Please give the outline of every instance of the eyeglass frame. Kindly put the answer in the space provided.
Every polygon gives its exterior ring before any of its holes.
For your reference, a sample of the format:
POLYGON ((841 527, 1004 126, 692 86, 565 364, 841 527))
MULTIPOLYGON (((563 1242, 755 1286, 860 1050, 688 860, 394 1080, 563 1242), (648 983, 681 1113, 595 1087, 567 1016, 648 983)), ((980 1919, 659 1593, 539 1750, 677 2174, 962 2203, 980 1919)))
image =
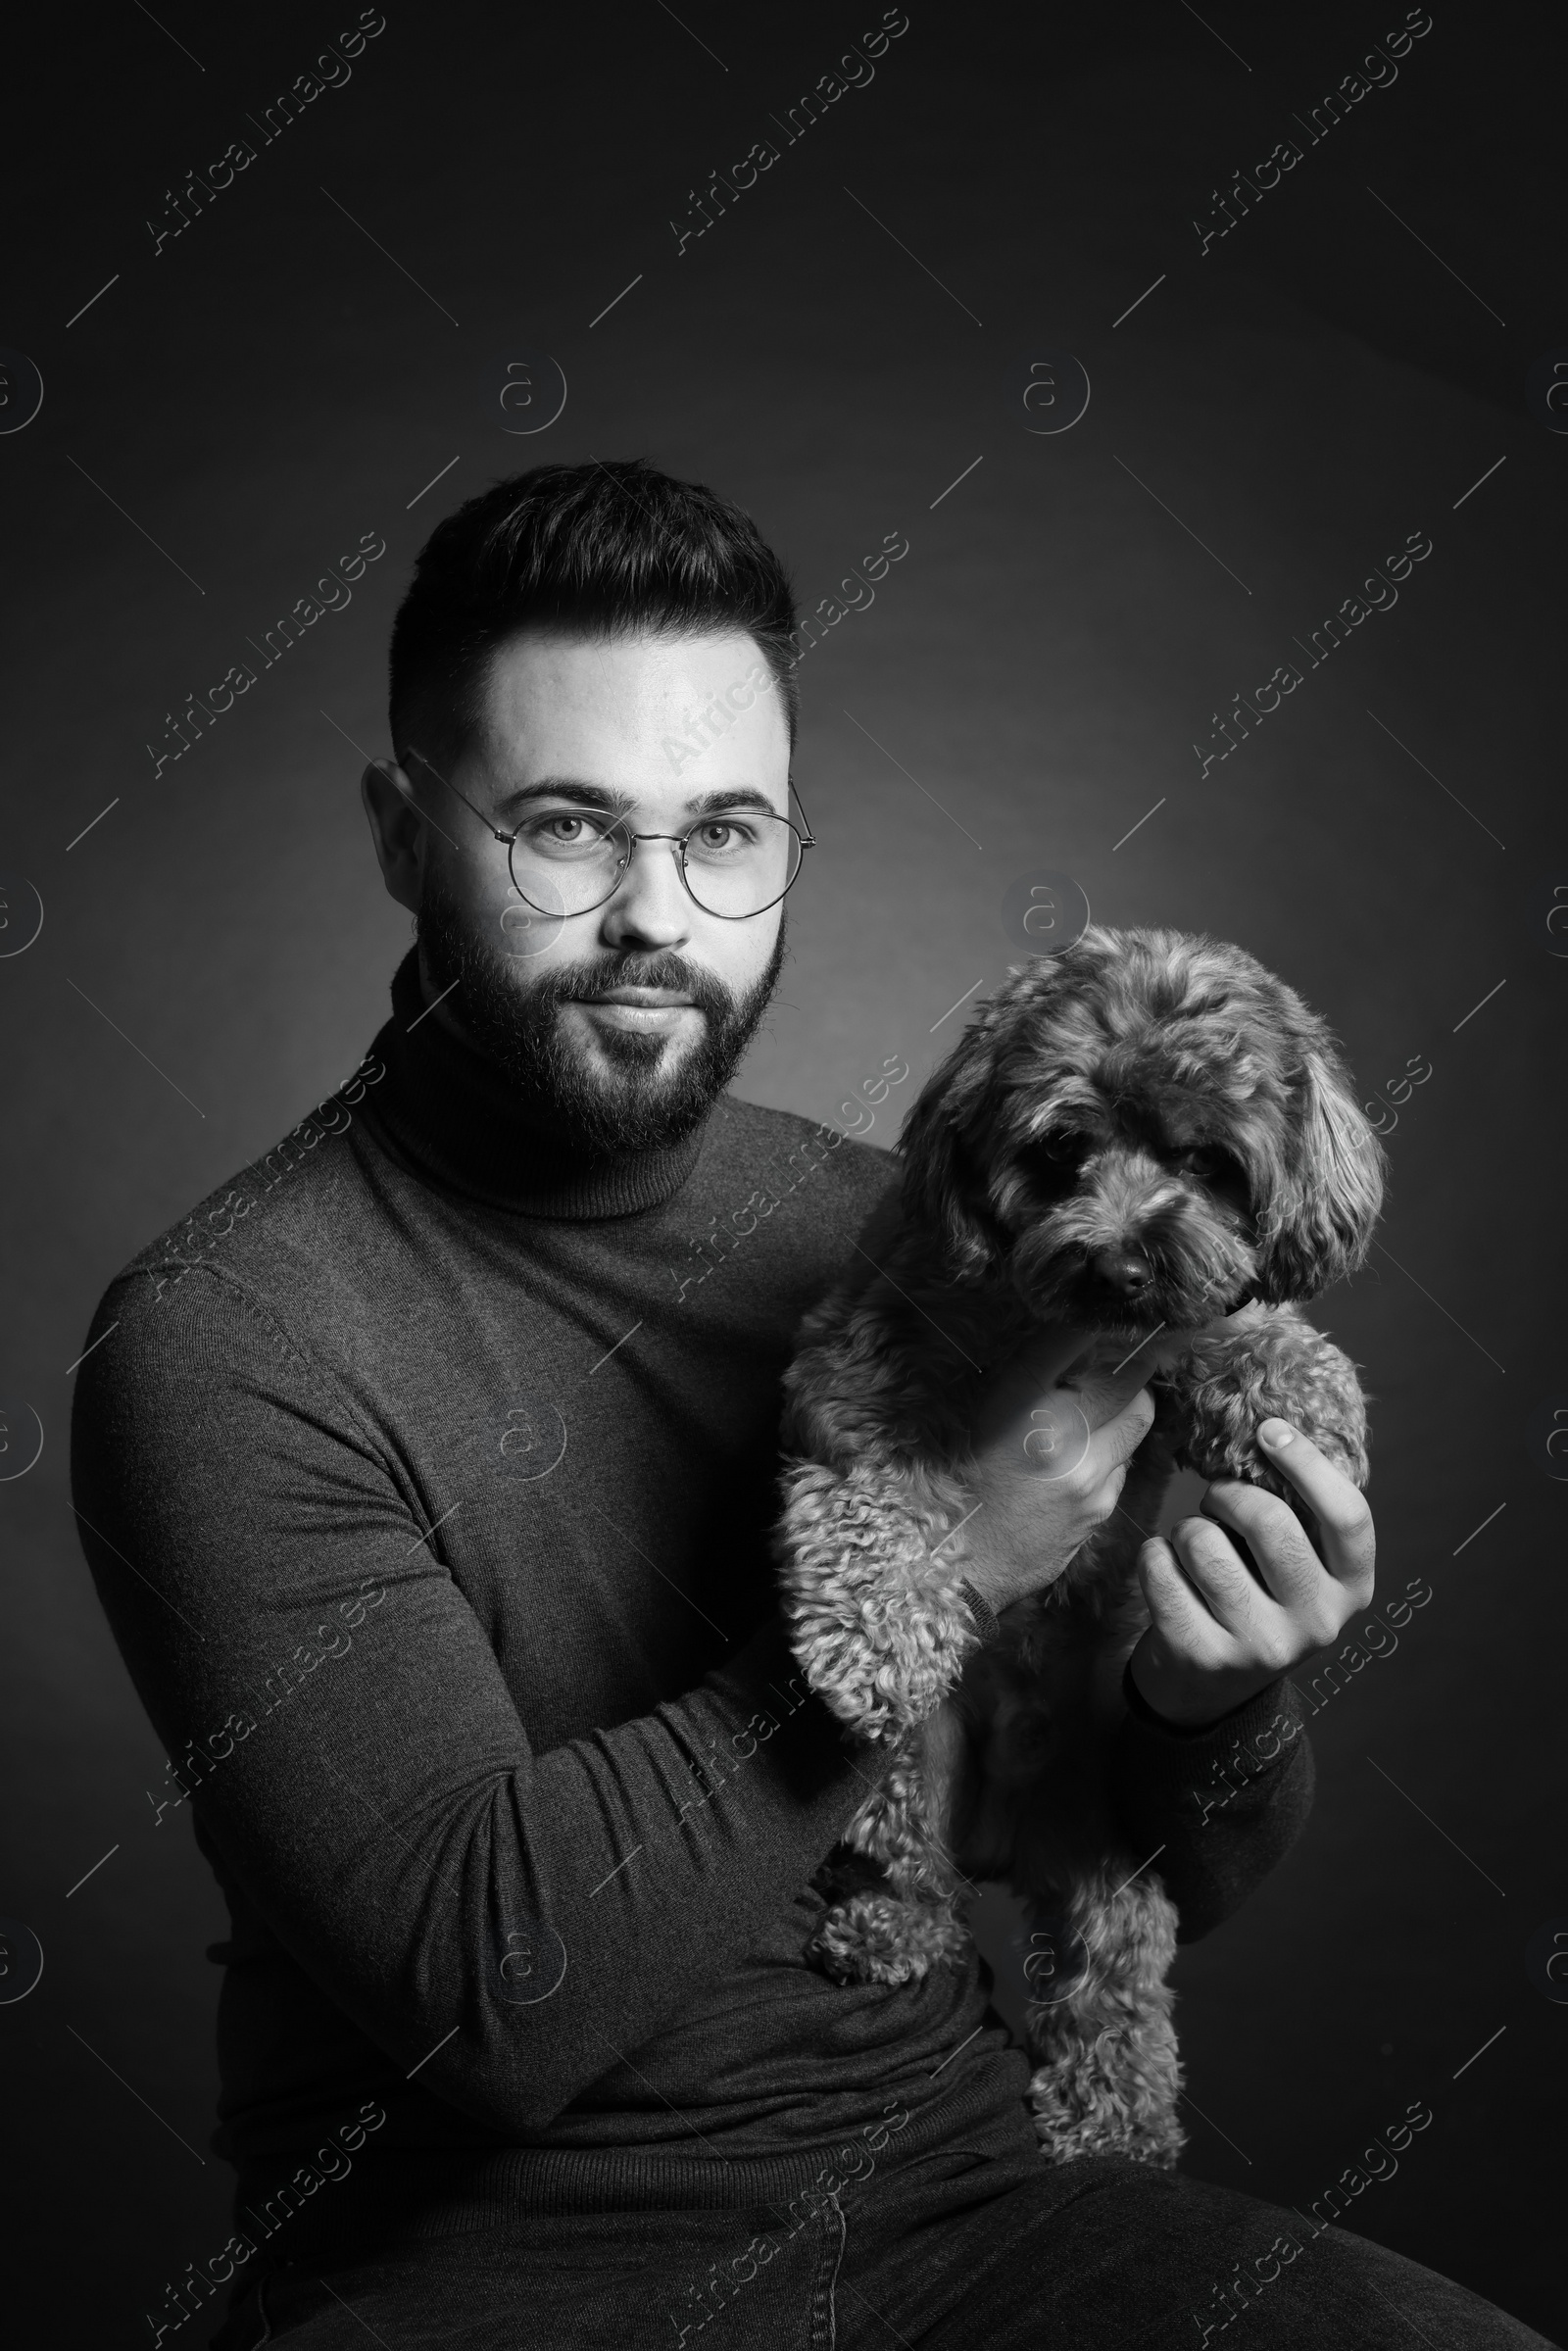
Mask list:
MULTIPOLYGON (((803 856, 779 896, 743 915, 724 914, 704 905, 691 886, 686 869, 686 843, 700 824, 725 812, 714 809, 708 818, 698 818, 682 835, 631 832, 622 818, 613 819, 609 831, 621 830, 633 849, 639 841, 663 841, 679 845, 681 855, 675 861, 683 887, 701 912, 718 920, 751 920, 781 903, 800 875, 806 851, 817 846, 808 818, 791 774, 787 779, 787 791, 793 794, 806 825, 805 833, 789 818, 767 810, 773 821, 784 823, 797 839, 803 856)), ((614 897, 631 865, 630 853, 620 860, 614 880, 606 895, 592 905, 564 914, 558 909, 536 907, 516 882, 512 856, 522 827, 503 833, 413 745, 408 752, 466 806, 497 841, 509 849, 509 874, 520 900, 533 910, 563 921, 597 910, 614 897)))

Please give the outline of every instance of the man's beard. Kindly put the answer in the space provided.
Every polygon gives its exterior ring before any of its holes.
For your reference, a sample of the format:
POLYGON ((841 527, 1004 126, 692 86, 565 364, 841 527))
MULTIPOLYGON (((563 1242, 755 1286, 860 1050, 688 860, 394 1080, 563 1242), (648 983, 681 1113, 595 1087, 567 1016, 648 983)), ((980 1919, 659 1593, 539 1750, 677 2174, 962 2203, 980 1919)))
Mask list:
POLYGON ((473 1046, 509 1079, 524 1111, 570 1149, 594 1157, 611 1157, 674 1144, 700 1124, 724 1089, 764 1014, 784 962, 787 936, 782 915, 773 955, 758 981, 737 997, 707 971, 670 952, 633 953, 554 966, 526 980, 526 962, 505 956, 479 939, 440 886, 428 877, 416 927, 424 966, 436 996, 456 988, 453 1013, 473 1046), (618 986, 679 990, 703 1014, 702 1035, 665 1073, 658 1066, 670 1048, 666 1036, 596 1027, 602 1067, 564 1038, 559 1008, 567 1002, 600 997, 618 986))

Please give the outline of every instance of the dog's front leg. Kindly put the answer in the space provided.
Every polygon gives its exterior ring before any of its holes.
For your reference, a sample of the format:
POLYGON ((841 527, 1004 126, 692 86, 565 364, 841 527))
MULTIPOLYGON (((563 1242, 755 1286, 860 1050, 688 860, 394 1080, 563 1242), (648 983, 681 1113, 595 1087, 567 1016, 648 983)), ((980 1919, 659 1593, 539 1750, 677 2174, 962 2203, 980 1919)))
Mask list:
POLYGON ((880 1866, 880 1883, 868 1886, 829 1873, 822 1887, 831 1904, 809 1946, 826 1970, 842 1979, 902 1983, 923 1975, 934 1962, 957 1957, 968 1945, 953 1900, 959 1882, 949 1855, 946 1814, 964 1735, 946 1699, 977 1642, 977 1631, 961 1593, 961 1560, 940 1547, 968 1507, 958 1480, 938 1472, 911 1477, 871 1456, 846 1472, 812 1461, 793 1461, 784 1473, 785 1506, 774 1538, 783 1607, 806 1678, 835 1715, 862 1740, 869 1791, 843 1840, 853 1854, 880 1866))

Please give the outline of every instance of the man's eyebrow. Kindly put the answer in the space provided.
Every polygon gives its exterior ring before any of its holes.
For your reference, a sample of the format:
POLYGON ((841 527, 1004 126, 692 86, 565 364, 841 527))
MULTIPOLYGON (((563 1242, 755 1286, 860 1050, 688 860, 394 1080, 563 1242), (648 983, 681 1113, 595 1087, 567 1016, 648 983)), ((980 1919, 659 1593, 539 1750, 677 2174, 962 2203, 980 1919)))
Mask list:
MULTIPOLYGON (((569 777, 549 777, 503 795, 496 804, 496 814, 514 813, 541 800, 565 801, 613 815, 624 815, 636 808, 639 796, 569 777)), ((716 789, 690 797, 683 806, 692 818, 742 807, 774 814, 778 812, 768 795, 757 786, 742 786, 716 789)))

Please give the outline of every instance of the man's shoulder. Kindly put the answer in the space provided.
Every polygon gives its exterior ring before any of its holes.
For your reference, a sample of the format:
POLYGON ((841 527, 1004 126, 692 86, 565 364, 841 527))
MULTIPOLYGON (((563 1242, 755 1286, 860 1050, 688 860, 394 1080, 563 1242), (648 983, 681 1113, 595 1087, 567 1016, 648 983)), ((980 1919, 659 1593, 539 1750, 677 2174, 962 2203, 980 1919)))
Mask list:
POLYGON ((277 1271, 292 1259, 309 1266, 331 1256, 331 1233, 354 1221, 352 1199, 364 1186, 359 1151, 345 1144, 367 1093, 385 1073, 380 1061, 368 1054, 354 1075, 318 1104, 272 1147, 219 1184, 124 1263, 107 1286, 94 1325, 102 1323, 107 1310, 133 1318, 139 1305, 155 1306, 191 1275, 206 1269, 243 1288, 270 1288, 277 1271))

